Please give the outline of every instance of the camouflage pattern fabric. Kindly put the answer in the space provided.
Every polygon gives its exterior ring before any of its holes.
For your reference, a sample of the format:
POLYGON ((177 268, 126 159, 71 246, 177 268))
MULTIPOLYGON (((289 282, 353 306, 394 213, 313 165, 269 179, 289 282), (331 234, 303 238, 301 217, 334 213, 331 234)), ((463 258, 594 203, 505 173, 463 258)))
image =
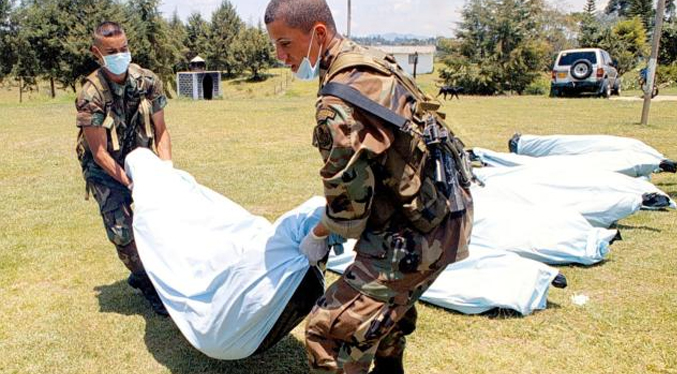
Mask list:
MULTIPOLYGON (((427 154, 417 138, 403 133, 368 113, 364 113, 335 97, 327 96, 318 98, 313 143, 319 149, 324 161, 320 174, 323 180, 327 206, 321 222, 332 232, 347 237, 358 238, 355 248, 356 259, 339 280, 328 289, 311 313, 306 330, 306 338, 311 368, 317 372, 366 373, 374 356, 385 357, 402 355, 406 336, 415 330, 415 312, 410 312, 414 304, 448 264, 467 258, 472 219, 472 200, 469 192, 456 183, 457 190, 445 196, 438 191, 433 182, 434 171, 431 163, 427 163, 427 154)), ((407 118, 412 118, 414 96, 393 76, 383 75, 367 68, 355 67, 336 74, 331 81, 349 85, 371 99, 407 118)), ((364 50, 349 40, 337 39, 330 44, 320 63, 322 82, 339 53, 364 50)))
POLYGON ((130 192, 126 189, 113 188, 90 181, 88 184, 93 196, 99 205, 101 214, 108 238, 116 247, 119 258, 128 269, 134 274, 145 274, 145 270, 138 254, 134 240, 132 222, 133 224, 133 212, 131 206, 132 200, 130 192))
POLYGON ((106 179, 106 173, 94 162, 93 157, 84 137, 82 128, 90 126, 97 127, 103 126, 106 116, 110 115, 115 123, 115 127, 120 146, 119 151, 114 151, 109 130, 107 150, 120 166, 124 166, 124 160, 128 153, 138 147, 150 147, 150 139, 143 126, 143 119, 139 112, 139 104, 144 96, 151 104, 151 115, 163 109, 167 103, 162 84, 158 77, 151 71, 132 64, 125 82, 121 85, 115 83, 108 80, 99 68, 90 78, 102 80, 110 89, 112 102, 108 102, 102 93, 95 85, 88 81, 83 85, 75 101, 77 112, 76 125, 80 130, 78 137, 76 151, 83 170, 83 175, 86 180, 92 177, 106 179))
POLYGON ((121 85, 109 81, 100 69, 94 72, 88 79, 100 79, 110 90, 111 94, 108 99, 90 80, 84 83, 75 101, 77 111, 76 126, 80 129, 77 140, 76 152, 80 162, 88 193, 91 192, 98 203, 108 238, 116 247, 120 259, 133 274, 146 274, 137 252, 132 229, 132 199, 129 190, 108 174, 96 163, 84 137, 83 127, 102 127, 107 116, 111 116, 114 121, 120 147, 119 151, 114 151, 109 129, 107 149, 110 154, 120 166, 124 167, 124 161, 127 154, 137 147, 150 147, 150 139, 143 126, 143 119, 139 112, 139 104, 144 96, 151 104, 151 115, 163 109, 168 104, 161 82, 153 72, 131 64, 126 81, 121 85))

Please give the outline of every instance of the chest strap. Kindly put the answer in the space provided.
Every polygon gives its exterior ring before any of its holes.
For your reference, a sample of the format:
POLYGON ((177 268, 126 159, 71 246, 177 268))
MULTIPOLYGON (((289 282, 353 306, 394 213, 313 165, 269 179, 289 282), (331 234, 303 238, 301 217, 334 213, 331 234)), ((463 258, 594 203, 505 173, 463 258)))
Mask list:
POLYGON ((356 89, 347 85, 334 82, 330 82, 323 86, 320 91, 320 95, 325 96, 333 96, 341 99, 361 109, 367 113, 371 114, 388 123, 396 127, 401 131, 410 134, 411 130, 408 119, 366 97, 356 89))

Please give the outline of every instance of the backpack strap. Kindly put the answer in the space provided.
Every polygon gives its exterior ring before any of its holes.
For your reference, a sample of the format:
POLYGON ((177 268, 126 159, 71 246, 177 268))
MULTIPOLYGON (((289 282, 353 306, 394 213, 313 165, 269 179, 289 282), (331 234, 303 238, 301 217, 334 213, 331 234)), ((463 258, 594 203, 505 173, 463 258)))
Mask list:
POLYGON ((363 110, 367 113, 371 114, 399 129, 399 130, 409 134, 411 132, 410 125, 410 120, 400 115, 394 111, 372 100, 364 95, 354 88, 344 84, 334 82, 330 82, 323 86, 320 91, 320 95, 325 96, 333 96, 341 99, 363 110))
POLYGON ((93 85, 101 95, 104 101, 104 109, 106 112, 106 117, 103 123, 103 127, 109 130, 112 146, 114 151, 120 151, 120 146, 115 122, 111 114, 111 110, 113 99, 110 88, 100 68, 87 76, 86 81, 93 85))
MULTIPOLYGON (((154 138, 154 132, 152 126, 151 114, 152 106, 149 100, 144 95, 139 102, 138 113, 142 118, 146 135, 150 140, 150 146, 152 151, 157 155, 157 150, 154 138)), ((144 92, 147 84, 147 83, 144 77, 142 68, 136 64, 129 64, 128 72, 144 92)))

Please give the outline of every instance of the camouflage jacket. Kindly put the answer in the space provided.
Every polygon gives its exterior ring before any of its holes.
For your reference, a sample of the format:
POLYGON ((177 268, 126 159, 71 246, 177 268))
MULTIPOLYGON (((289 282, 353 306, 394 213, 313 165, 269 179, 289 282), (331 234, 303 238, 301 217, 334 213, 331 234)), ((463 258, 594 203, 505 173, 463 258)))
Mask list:
MULTIPOLYGON (((331 232, 350 238, 359 238, 355 248, 359 255, 385 260, 384 265, 400 263, 405 253, 393 253, 393 248, 402 244, 424 250, 411 269, 394 268, 371 272, 362 277, 397 279, 406 271, 424 271, 447 264, 433 263, 440 259, 443 251, 454 251, 442 257, 451 262, 467 257, 467 243, 459 245, 459 233, 447 228, 449 211, 432 205, 439 203, 432 179, 432 170, 410 137, 379 119, 334 96, 319 96, 316 106, 316 125, 313 136, 313 145, 319 149, 325 164, 319 171, 323 181, 327 205, 321 221, 331 232), (431 230, 421 230, 411 222, 429 219, 431 230)), ((334 75, 331 81, 351 86, 372 100, 408 119, 412 117, 412 98, 394 76, 386 76, 367 68, 353 67, 334 75)), ((329 45, 321 60, 320 90, 326 83, 327 72, 339 54, 351 51, 364 51, 363 47, 345 39, 336 39, 329 45)), ((468 191, 462 191, 460 206, 471 210, 471 201, 468 191)), ((373 287, 366 284, 374 280, 359 279, 353 282, 356 288, 373 287)), ((371 291, 372 297, 389 290, 371 291)), ((450 205, 442 198, 442 204, 450 205)))
POLYGON ((152 71, 143 68, 131 63, 125 83, 120 85, 108 80, 101 69, 94 72, 83 85, 75 101, 77 111, 76 126, 80 129, 77 142, 77 154, 83 170, 83 175, 86 180, 92 179, 105 184, 117 184, 113 178, 109 176, 95 162, 83 134, 83 128, 90 126, 98 127, 103 126, 107 128, 108 141, 107 150, 119 165, 124 166, 124 160, 128 153, 138 147, 151 147, 154 128, 150 124, 146 124, 141 108, 142 102, 148 103, 149 116, 162 110, 167 105, 167 99, 164 93, 162 83, 152 71), (109 100, 102 91, 101 87, 110 91, 109 100), (100 84, 93 84, 98 80, 100 84), (151 133, 147 134, 149 127, 151 133))

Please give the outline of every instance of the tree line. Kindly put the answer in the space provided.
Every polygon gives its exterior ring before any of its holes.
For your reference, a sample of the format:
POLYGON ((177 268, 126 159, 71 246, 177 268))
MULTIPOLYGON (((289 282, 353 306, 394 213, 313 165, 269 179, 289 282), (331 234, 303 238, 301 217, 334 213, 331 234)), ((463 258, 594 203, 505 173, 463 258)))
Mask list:
POLYGON ((158 9, 160 0, 129 0, 123 3, 115 0, 25 0, 17 4, 15 0, 0 0, 0 81, 9 76, 22 78, 25 85, 34 85, 38 79, 50 80, 53 96, 55 83, 74 91, 82 79, 99 66, 89 51, 93 29, 104 20, 113 21, 122 25, 125 30, 134 62, 155 72, 167 86, 174 87, 176 71, 187 70, 189 61, 198 55, 206 59, 208 69, 222 71, 228 78, 246 74, 253 79, 261 79, 266 69, 276 64, 274 48, 260 23, 256 26, 248 25, 239 17, 234 7, 228 0, 224 0, 212 14, 210 19, 205 19, 198 13, 192 13, 185 24, 175 12, 170 19, 164 19, 158 9))
MULTIPOLYGON (((619 73, 623 74, 645 64, 650 51, 649 41, 654 28, 655 12, 652 0, 610 0, 603 12, 597 12, 596 0, 588 0, 580 12, 566 13, 548 5, 544 0, 467 0, 462 10, 462 18, 457 28, 456 39, 438 39, 438 47, 444 66, 438 75, 449 85, 463 86, 466 93, 487 95, 514 92, 520 94, 528 91, 543 74, 551 69, 556 55, 561 50, 582 47, 597 47, 605 49, 616 60, 619 73)), ((661 41, 658 76, 660 81, 677 81, 677 18, 675 12, 675 0, 667 0, 665 19, 661 41)))

